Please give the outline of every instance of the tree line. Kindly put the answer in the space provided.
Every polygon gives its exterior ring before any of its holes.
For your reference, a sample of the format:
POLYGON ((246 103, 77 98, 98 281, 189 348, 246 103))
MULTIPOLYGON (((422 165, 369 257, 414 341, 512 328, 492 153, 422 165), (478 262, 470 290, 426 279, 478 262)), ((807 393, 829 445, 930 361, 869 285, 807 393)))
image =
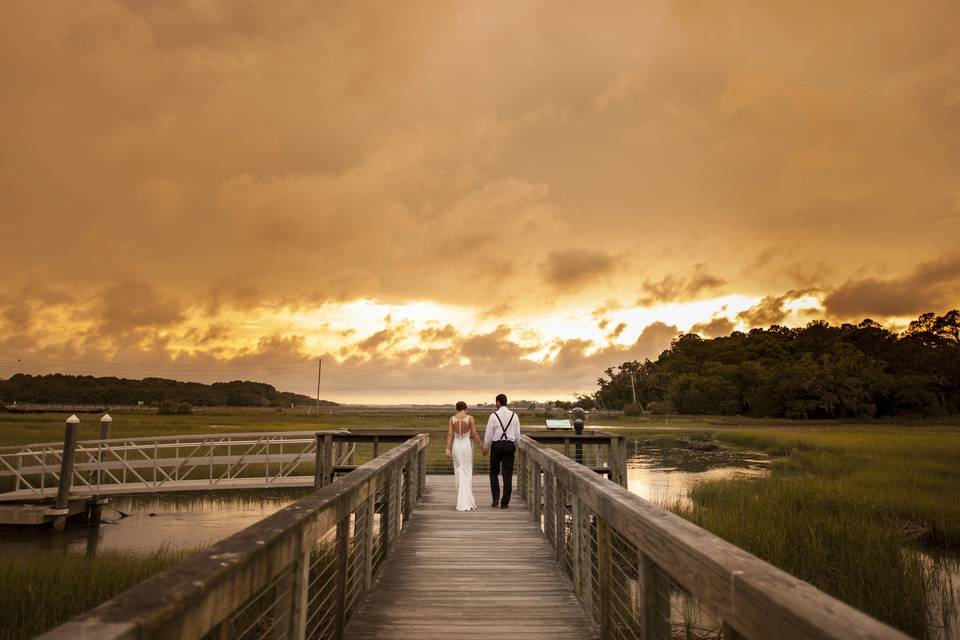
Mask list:
POLYGON ((610 410, 640 413, 720 414, 778 418, 841 418, 954 415, 960 413, 960 312, 953 310, 941 315, 925 312, 901 332, 894 332, 869 319, 856 324, 833 325, 819 320, 799 328, 776 326, 707 340, 695 334, 680 335, 656 360, 630 361, 607 369, 598 380, 598 391, 580 400, 610 410))
MULTIPOLYGON (((207 384, 152 377, 139 380, 111 377, 79 376, 59 374, 42 375, 16 374, 5 380, 0 379, 0 401, 4 404, 20 403, 33 404, 64 404, 122 406, 136 405, 141 402, 148 406, 158 406, 162 403, 186 403, 196 406, 277 407, 316 403, 315 399, 305 395, 279 391, 270 384, 240 380, 207 384)), ((321 404, 332 405, 337 404, 324 400, 321 404)))

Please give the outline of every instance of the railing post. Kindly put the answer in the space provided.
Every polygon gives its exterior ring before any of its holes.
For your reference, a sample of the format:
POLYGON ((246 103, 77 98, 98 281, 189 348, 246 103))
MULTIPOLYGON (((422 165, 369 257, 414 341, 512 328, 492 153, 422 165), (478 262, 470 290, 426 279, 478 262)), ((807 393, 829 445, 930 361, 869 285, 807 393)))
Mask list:
POLYGON ((419 474, 414 467, 414 457, 411 457, 407 464, 402 468, 403 484, 406 490, 405 495, 401 494, 403 501, 403 526, 405 527, 412 515, 414 502, 414 476, 419 474))
POLYGON ((618 442, 617 453, 618 451, 618 471, 619 477, 618 482, 622 487, 627 488, 628 483, 627 472, 627 441, 626 436, 617 436, 618 442))
POLYGON ((363 576, 364 592, 368 594, 372 587, 373 577, 373 530, 375 513, 376 493, 376 487, 375 483, 371 483, 371 490, 370 495, 366 502, 365 519, 366 517, 366 527, 364 531, 364 549, 363 553, 364 561, 363 576))
POLYGON ((425 490, 427 470, 427 450, 425 446, 419 452, 419 481, 417 501, 418 503, 422 500, 425 490))
POLYGON ((100 438, 101 442, 98 445, 96 480, 96 484, 99 490, 102 483, 102 475, 101 473, 102 467, 104 446, 102 441, 110 438, 111 425, 113 420, 109 413, 105 413, 100 420, 100 438))
POLYGON ((384 554, 393 541, 393 530, 391 524, 391 515, 392 517, 391 505, 393 489, 392 467, 384 473, 383 486, 383 504, 380 522, 380 530, 381 544, 384 554))
POLYGON ((589 615, 593 618, 594 608, 594 601, 598 595, 593 588, 593 565, 594 561, 592 540, 589 534, 590 521, 588 517, 584 517, 582 504, 577 521, 577 528, 580 532, 579 536, 580 570, 582 601, 589 615))
POLYGON ((514 467, 516 472, 517 479, 516 486, 516 491, 521 498, 526 499, 524 491, 523 480, 524 450, 520 443, 518 442, 515 457, 515 463, 514 467))
POLYGON ((291 621, 289 637, 295 640, 304 640, 306 633, 306 627, 308 611, 309 579, 311 559, 311 552, 308 545, 306 550, 302 552, 292 568, 293 575, 292 604, 291 621))
POLYGON ((335 638, 340 639, 344 637, 346 606, 346 594, 348 561, 349 515, 345 515, 337 524, 336 533, 336 570, 335 587, 336 591, 335 610, 335 638))
POLYGON ((670 640, 671 636, 670 601, 670 585, 656 565, 644 554, 640 551, 638 559, 639 574, 638 579, 639 601, 642 608, 642 620, 643 640, 670 640))
POLYGON ((533 497, 532 514, 538 529, 540 529, 540 525, 542 505, 542 500, 541 469, 537 463, 533 463, 533 488, 532 495, 533 497))
POLYGON ((565 542, 564 538, 565 534, 565 499, 563 495, 564 489, 558 477, 553 475, 555 508, 554 507, 555 518, 555 560, 560 561, 562 554, 562 549, 565 542))
POLYGON ((608 458, 609 480, 617 484, 621 484, 620 475, 621 471, 620 467, 619 444, 619 438, 616 436, 611 436, 609 441, 608 450, 608 458))
POLYGON ((272 605, 275 617, 288 616, 284 624, 279 624, 275 621, 267 637, 273 640, 284 640, 291 638, 302 640, 305 634, 306 618, 306 596, 304 592, 308 584, 308 576, 302 576, 303 566, 309 567, 309 552, 305 563, 300 553, 290 566, 288 575, 278 582, 275 588, 277 593, 275 601, 272 605))
POLYGON ((597 554, 598 582, 598 593, 593 596, 599 600, 599 623, 601 640, 608 640, 611 636, 611 630, 609 610, 610 604, 610 575, 611 571, 610 560, 610 533, 606 521, 596 516, 597 554))
POLYGON ((314 487, 319 488, 323 486, 323 468, 324 464, 323 459, 323 435, 319 433, 316 434, 315 459, 315 470, 314 487))
POLYGON ((573 580, 576 595, 583 601, 584 597, 583 586, 581 578, 582 569, 581 562, 582 557, 580 541, 581 535, 580 527, 581 511, 579 498, 575 494, 571 494, 571 502, 572 520, 571 533, 572 537, 571 548, 573 580))
POLYGON ((231 618, 229 617, 216 626, 208 635, 209 640, 228 640, 231 626, 231 618))
POLYGON ((418 457, 414 453, 410 458, 407 468, 407 480, 408 484, 407 491, 407 518, 412 519, 413 512, 416 506, 416 497, 417 485, 419 481, 419 471, 417 467, 418 457))
POLYGON ((333 437, 332 434, 323 434, 321 457, 321 486, 327 486, 333 481, 334 469, 333 437))
POLYGON ((66 420, 57 498, 55 503, 56 515, 54 522, 54 529, 61 532, 65 529, 67 517, 69 513, 69 494, 72 484, 73 469, 78 427, 80 421, 76 415, 72 415, 66 420))
POLYGON ((389 541, 391 546, 396 542, 399 537, 401 525, 402 512, 400 499, 402 490, 401 481, 401 470, 399 467, 399 462, 395 461, 391 467, 390 474, 391 480, 390 513, 392 517, 390 524, 390 532, 389 541))

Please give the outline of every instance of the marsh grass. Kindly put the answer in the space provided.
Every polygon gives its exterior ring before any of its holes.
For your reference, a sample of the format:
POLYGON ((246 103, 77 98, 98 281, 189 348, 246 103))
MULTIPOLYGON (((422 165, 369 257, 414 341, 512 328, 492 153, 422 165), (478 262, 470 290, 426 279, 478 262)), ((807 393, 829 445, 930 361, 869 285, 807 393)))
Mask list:
POLYGON ((23 552, 0 555, 0 640, 21 640, 33 637, 91 608, 186 557, 193 552, 166 548, 161 548, 149 554, 134 553, 111 550, 99 552, 93 557, 65 553, 37 552, 23 552))
MULTIPOLYGON (((912 547, 954 549, 960 546, 960 504, 955 500, 960 484, 960 439, 953 430, 923 429, 852 428, 828 431, 816 429, 752 429, 717 431, 718 439, 786 457, 773 463, 770 477, 762 479, 736 479, 704 482, 693 489, 690 503, 678 503, 668 506, 688 519, 744 549, 848 603, 915 636, 930 637, 940 625, 930 613, 943 609, 944 603, 930 601, 942 596, 938 569, 919 554, 908 550, 912 547)), ((947 607, 957 607, 954 599, 947 607)))

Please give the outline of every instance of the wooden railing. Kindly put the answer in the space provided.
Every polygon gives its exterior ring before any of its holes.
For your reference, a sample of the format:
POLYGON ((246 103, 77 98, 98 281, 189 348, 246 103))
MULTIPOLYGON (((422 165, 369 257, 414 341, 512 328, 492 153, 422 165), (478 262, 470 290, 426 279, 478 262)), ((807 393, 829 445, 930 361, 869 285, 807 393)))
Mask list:
POLYGON ((332 482, 338 474, 348 473, 357 468, 356 459, 368 456, 372 459, 378 457, 382 447, 391 446, 407 441, 412 435, 408 432, 370 432, 358 431, 354 432, 345 429, 336 431, 321 431, 316 433, 316 450, 317 454, 316 471, 316 486, 324 486, 332 482))
POLYGON ((400 533, 406 526, 423 493, 428 434, 409 437, 405 442, 271 516, 226 539, 41 636, 45 640, 195 639, 314 638, 340 638, 400 533))
POLYGON ((601 431, 589 431, 582 434, 566 433, 558 433, 546 431, 526 431, 525 434, 540 444, 562 451, 563 455, 591 468, 594 472, 605 476, 611 481, 622 486, 627 487, 627 436, 601 431))
POLYGON ((521 494, 589 615, 593 618, 603 639, 666 640, 670 638, 829 639, 904 639, 908 637, 672 513, 655 506, 555 451, 524 435, 518 449, 518 483, 521 494))

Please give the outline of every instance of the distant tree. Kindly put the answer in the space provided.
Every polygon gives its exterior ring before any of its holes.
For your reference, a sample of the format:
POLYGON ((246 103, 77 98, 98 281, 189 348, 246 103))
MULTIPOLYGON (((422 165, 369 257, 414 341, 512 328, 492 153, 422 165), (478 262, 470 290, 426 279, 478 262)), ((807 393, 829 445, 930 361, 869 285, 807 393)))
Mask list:
POLYGON ((654 413, 740 414, 764 417, 831 418, 960 414, 960 312, 953 310, 939 316, 933 313, 922 314, 900 335, 867 318, 858 324, 831 325, 819 320, 800 328, 777 326, 710 339, 691 334, 679 336, 655 361, 629 361, 605 370, 592 397, 603 406, 623 410, 636 399, 654 413))
MULTIPOLYGON (((39 376, 16 374, 5 380, 0 379, 0 401, 29 403, 96 404, 108 406, 135 405, 141 401, 154 406, 165 400, 188 403, 194 406, 287 406, 291 404, 314 404, 316 400, 304 395, 278 391, 269 384, 245 381, 235 381, 208 385, 194 382, 183 382, 159 378, 147 378, 136 380, 111 377, 73 376, 54 374, 39 376)), ((321 404, 336 404, 323 400, 321 404)))
POLYGON ((597 402, 593 397, 585 395, 578 395, 573 405, 580 407, 586 410, 594 410, 597 406, 597 402))
POLYGON ((179 404, 173 400, 164 400, 158 403, 158 410, 159 414, 164 415, 174 415, 178 413, 179 404))

